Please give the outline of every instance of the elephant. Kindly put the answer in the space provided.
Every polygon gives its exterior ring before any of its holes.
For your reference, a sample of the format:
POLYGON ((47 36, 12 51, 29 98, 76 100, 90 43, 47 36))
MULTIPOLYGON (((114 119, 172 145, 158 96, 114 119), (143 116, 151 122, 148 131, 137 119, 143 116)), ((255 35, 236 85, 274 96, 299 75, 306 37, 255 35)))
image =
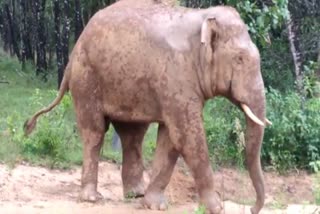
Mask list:
POLYGON ((210 163, 202 114, 205 102, 218 96, 226 97, 246 115, 246 135, 245 154, 248 171, 256 192, 256 203, 251 209, 252 214, 258 214, 263 207, 265 198, 264 182, 260 159, 260 154, 265 125, 272 123, 265 118, 266 106, 263 81, 261 73, 259 50, 251 39, 246 26, 235 8, 227 6, 216 6, 203 9, 193 9, 165 4, 155 0, 121 0, 97 12, 89 21, 72 50, 57 97, 50 105, 34 114, 24 125, 25 134, 30 134, 36 125, 37 118, 42 114, 51 111, 61 100, 66 92, 70 91, 75 108, 77 125, 83 144, 83 160, 80 199, 95 202, 102 197, 97 188, 98 160, 105 133, 112 123, 121 139, 123 158, 122 174, 123 191, 124 195, 131 193, 143 197, 141 201, 144 207, 154 209, 163 210, 167 208, 167 202, 164 196, 165 189, 168 184, 178 157, 181 155, 192 173, 199 196, 199 202, 206 206, 207 212, 213 214, 220 213, 223 209, 219 196, 214 188, 213 173, 210 163), (142 157, 142 141, 149 124, 154 122, 159 124, 156 149, 152 167, 152 173, 148 187, 144 189, 143 173, 144 169, 142 157))

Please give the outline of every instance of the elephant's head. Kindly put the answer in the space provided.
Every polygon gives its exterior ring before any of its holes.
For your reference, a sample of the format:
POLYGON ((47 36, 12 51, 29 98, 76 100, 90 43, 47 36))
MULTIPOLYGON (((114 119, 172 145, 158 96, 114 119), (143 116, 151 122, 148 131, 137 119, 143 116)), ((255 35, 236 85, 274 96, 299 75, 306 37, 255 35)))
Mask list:
POLYGON ((264 85, 260 69, 260 57, 258 49, 251 40, 246 26, 235 9, 227 7, 215 7, 207 10, 205 16, 201 29, 201 40, 200 55, 201 69, 204 76, 203 80, 204 90, 207 97, 212 97, 217 95, 221 95, 226 97, 245 112, 247 125, 246 134, 246 153, 247 165, 255 188, 257 193, 257 201, 256 206, 252 209, 253 213, 257 213, 262 207, 264 202, 264 188, 260 162, 260 152, 264 129, 265 124, 271 123, 265 117, 265 104, 264 85))

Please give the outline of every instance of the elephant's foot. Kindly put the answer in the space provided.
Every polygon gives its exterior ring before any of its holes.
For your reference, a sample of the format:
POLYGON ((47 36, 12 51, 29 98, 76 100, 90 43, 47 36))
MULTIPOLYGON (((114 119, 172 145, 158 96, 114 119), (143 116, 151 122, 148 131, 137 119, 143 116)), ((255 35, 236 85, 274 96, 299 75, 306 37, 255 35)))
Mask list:
POLYGON ((146 193, 146 194, 142 200, 141 203, 144 208, 147 208, 153 210, 163 210, 161 211, 167 210, 168 206, 168 204, 165 197, 163 193, 158 193, 152 192, 154 193, 146 193))
POLYGON ((94 184, 89 184, 82 188, 82 189, 79 196, 80 201, 84 201, 91 202, 93 203, 103 199, 102 193, 101 195, 96 189, 94 184))
POLYGON ((140 181, 142 182, 140 182, 135 186, 124 186, 123 195, 124 193, 124 198, 136 198, 143 197, 145 193, 145 186, 144 182, 140 181))
POLYGON ((201 204, 205 205, 206 209, 207 212, 205 213, 212 214, 218 214, 222 213, 223 208, 222 204, 220 200, 220 196, 215 192, 211 193, 207 193, 203 195, 202 194, 201 201, 200 199, 201 204))
POLYGON ((253 207, 249 210, 251 210, 251 214, 258 214, 261 209, 262 208, 259 208, 256 206, 253 207))

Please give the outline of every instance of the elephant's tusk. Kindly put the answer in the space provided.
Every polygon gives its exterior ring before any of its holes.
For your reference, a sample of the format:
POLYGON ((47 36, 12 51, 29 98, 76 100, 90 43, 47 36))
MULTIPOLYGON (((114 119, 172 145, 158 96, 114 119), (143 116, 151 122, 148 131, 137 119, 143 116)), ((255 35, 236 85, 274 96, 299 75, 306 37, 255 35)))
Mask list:
POLYGON ((264 123, 254 114, 253 113, 249 107, 245 104, 241 103, 241 106, 244 111, 249 118, 254 122, 259 125, 264 126, 264 123))
POLYGON ((272 122, 266 118, 265 119, 265 123, 268 125, 272 125, 272 122))

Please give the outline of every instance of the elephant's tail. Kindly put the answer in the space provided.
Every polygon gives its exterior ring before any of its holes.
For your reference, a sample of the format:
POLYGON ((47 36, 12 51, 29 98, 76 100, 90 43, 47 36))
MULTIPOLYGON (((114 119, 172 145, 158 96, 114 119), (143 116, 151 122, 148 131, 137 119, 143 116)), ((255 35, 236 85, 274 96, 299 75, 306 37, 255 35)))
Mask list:
POLYGON ((37 122, 37 118, 41 115, 50 111, 57 105, 59 104, 62 99, 64 95, 69 89, 70 70, 70 63, 68 63, 64 73, 64 76, 61 83, 58 95, 52 103, 48 106, 35 113, 31 118, 24 123, 24 132, 26 136, 30 134, 33 130, 35 127, 37 122))

